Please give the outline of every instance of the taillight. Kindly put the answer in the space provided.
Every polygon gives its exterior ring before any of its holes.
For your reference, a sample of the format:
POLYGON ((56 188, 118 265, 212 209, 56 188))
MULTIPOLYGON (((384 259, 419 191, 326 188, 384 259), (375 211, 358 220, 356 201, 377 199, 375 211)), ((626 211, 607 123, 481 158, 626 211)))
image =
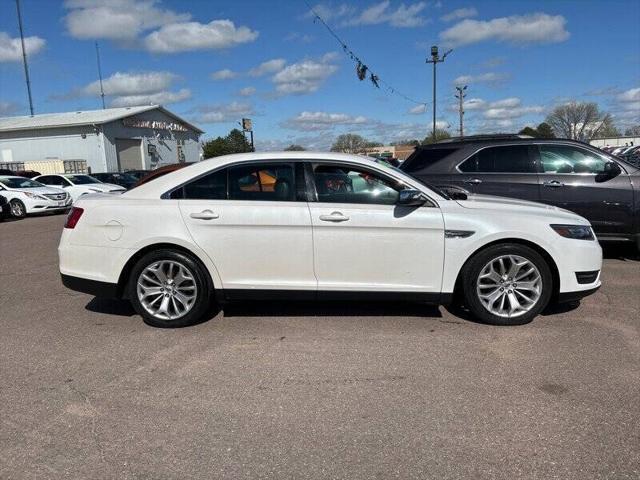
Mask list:
POLYGON ((67 217, 64 227, 70 229, 74 229, 81 217, 84 211, 83 208, 76 207, 72 207, 72 208, 67 217))

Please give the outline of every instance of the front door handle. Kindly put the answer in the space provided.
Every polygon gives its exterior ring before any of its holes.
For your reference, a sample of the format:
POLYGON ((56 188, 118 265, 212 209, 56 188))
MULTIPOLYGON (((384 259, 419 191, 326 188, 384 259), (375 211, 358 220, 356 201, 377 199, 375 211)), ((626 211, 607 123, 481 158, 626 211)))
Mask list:
POLYGON ((466 184, 477 185, 482 183, 482 180, 477 178, 473 178, 471 179, 462 180, 464 181, 462 182, 466 184))
POLYGON ((562 182, 555 180, 551 181, 547 181, 543 182, 543 184, 545 187, 556 188, 564 186, 564 182, 563 184, 562 182))
POLYGON ((210 210, 204 210, 204 211, 197 213, 192 213, 191 212, 190 217, 194 219, 209 220, 215 219, 219 218, 219 215, 210 210))
POLYGON ((349 217, 344 215, 340 212, 335 211, 337 212, 333 212, 329 215, 320 215, 319 218, 322 221, 337 222, 341 222, 348 221, 349 217))

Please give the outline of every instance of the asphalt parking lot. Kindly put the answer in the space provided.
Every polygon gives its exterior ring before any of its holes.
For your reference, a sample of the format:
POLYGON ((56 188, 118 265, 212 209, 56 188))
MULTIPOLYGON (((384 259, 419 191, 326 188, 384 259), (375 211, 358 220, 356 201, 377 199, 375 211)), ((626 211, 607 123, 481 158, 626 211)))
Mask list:
POLYGON ((246 304, 229 307, 206 322, 190 328, 167 330, 148 328, 125 302, 103 301, 64 289, 59 280, 56 250, 64 216, 57 215, 0 223, 0 327, 0 478, 155 479, 226 478, 447 479, 584 478, 640 479, 640 261, 632 249, 607 248, 602 289, 575 308, 555 309, 524 327, 502 328, 479 324, 437 308, 396 304, 246 304))

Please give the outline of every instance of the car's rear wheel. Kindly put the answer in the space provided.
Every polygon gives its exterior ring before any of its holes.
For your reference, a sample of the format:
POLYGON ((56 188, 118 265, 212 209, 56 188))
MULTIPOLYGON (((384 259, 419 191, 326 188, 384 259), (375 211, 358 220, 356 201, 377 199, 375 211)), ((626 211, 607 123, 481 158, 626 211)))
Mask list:
POLYGON ((19 200, 15 199, 10 202, 10 208, 12 216, 16 218, 22 218, 26 216, 26 208, 24 204, 19 200))
POLYGON ((200 322, 207 311, 210 304, 211 293, 207 275, 202 266, 190 256, 183 253, 171 250, 157 250, 146 255, 139 260, 132 270, 128 288, 128 295, 135 309, 143 318, 147 324, 157 327, 181 327, 200 322))
POLYGON ((487 323, 498 325, 521 325, 531 322, 547 305, 551 297, 553 285, 551 270, 545 259, 532 248, 518 244, 499 244, 480 251, 467 264, 463 272, 463 292, 466 305, 476 317, 487 323))

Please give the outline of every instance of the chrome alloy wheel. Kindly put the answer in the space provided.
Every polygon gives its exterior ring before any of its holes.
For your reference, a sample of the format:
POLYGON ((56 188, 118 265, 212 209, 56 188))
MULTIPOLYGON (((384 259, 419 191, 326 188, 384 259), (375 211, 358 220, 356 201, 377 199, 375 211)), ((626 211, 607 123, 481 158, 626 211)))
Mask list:
POLYGON ((10 205, 11 212, 13 216, 18 218, 23 217, 25 213, 24 208, 21 202, 16 201, 12 201, 10 205))
POLYGON ((495 258, 488 262, 482 269, 476 283, 476 291, 481 304, 492 314, 505 318, 517 317, 526 313, 534 307, 542 295, 542 278, 538 269, 530 260, 518 255, 504 255, 495 258))
POLYGON ((171 260, 163 260, 151 264, 142 271, 137 281, 137 295, 142 306, 151 315, 162 320, 173 320, 183 317, 193 308, 197 298, 197 288, 193 273, 181 263, 171 260))

